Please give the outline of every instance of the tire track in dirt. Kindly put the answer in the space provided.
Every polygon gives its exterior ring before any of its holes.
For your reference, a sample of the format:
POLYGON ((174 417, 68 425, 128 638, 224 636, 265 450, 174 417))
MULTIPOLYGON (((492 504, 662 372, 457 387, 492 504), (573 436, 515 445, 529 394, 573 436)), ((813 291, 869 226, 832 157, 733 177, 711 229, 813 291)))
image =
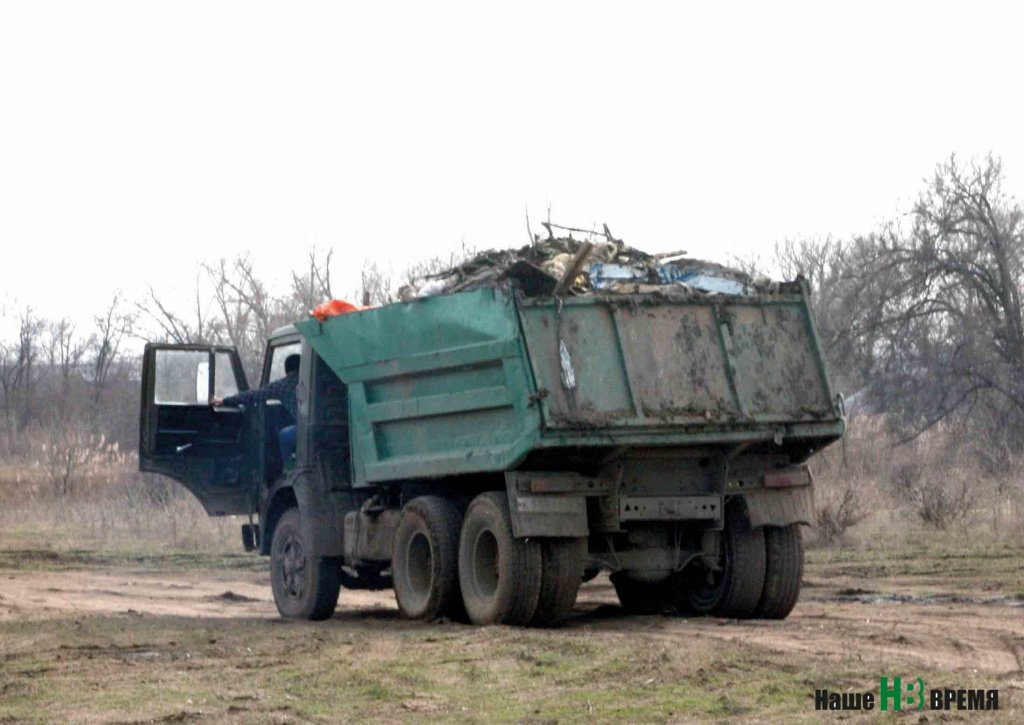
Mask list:
MULTIPOLYGON (((1024 668, 1024 621, 1019 608, 967 603, 871 603, 836 600, 836 590, 816 588, 805 595, 790 617, 783 621, 748 621, 662 616, 627 617, 623 613, 607 580, 602 578, 582 588, 575 615, 564 630, 569 634, 583 630, 607 639, 647 637, 658 640, 691 641, 695 638, 726 642, 771 653, 790 653, 807 658, 852 658, 884 668, 899 664, 1002 674, 1021 673, 1024 668)), ((107 616, 130 614, 161 617, 277 618, 266 575, 192 572, 183 575, 109 571, 99 573, 84 571, 41 572, 19 571, 0 572, 0 622, 80 615, 107 616)), ((339 616, 349 621, 361 612, 391 616, 396 608, 391 591, 344 591, 339 604, 339 616)))
POLYGON ((570 624, 570 628, 584 626, 611 636, 631 637, 640 632, 655 639, 706 638, 775 652, 799 654, 811 658, 854 659, 884 667, 902 663, 951 671, 984 672, 1003 675, 1020 673, 1024 647, 1009 648, 1007 642, 1024 643, 1024 620, 1018 608, 975 604, 929 604, 841 602, 828 599, 826 591, 802 599, 788 619, 781 621, 728 620, 663 616, 623 618, 610 586, 598 585, 582 590, 578 608, 585 611, 570 624))
POLYGON ((210 616, 227 617, 260 614, 271 616, 276 614, 267 584, 254 577, 233 579, 220 577, 202 578, 192 573, 185 577, 128 573, 94 573, 86 571, 26 572, 0 573, 0 587, 3 591, 3 598, 0 602, 0 622, 29 617, 43 617, 67 614, 91 614, 95 615, 137 613, 159 616, 210 616))

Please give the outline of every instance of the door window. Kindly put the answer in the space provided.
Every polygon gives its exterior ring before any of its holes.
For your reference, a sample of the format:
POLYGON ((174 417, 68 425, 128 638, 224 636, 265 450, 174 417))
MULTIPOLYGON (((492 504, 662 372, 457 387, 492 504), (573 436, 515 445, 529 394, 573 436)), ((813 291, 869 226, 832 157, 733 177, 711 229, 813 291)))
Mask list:
POLYGON ((205 351, 181 350, 157 350, 155 358, 155 386, 154 403, 161 404, 196 405, 207 402, 208 386, 204 392, 203 397, 199 397, 200 380, 208 380, 209 353, 205 351))
MULTIPOLYGON (((162 405, 207 405, 210 397, 210 350, 158 349, 155 354, 154 381, 154 403, 162 405)), ((214 357, 213 394, 220 399, 238 393, 238 386, 230 355, 226 352, 217 352, 214 357)))

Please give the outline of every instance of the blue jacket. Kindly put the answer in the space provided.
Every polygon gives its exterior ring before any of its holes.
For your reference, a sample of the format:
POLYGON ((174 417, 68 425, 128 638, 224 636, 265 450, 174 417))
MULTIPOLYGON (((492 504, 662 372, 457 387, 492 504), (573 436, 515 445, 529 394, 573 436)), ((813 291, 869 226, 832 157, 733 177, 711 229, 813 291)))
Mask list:
POLYGON ((279 400, 290 415, 293 422, 297 419, 297 398, 296 393, 298 378, 298 372, 293 372, 258 389, 244 392, 225 398, 223 404, 230 407, 247 406, 273 399, 279 400))

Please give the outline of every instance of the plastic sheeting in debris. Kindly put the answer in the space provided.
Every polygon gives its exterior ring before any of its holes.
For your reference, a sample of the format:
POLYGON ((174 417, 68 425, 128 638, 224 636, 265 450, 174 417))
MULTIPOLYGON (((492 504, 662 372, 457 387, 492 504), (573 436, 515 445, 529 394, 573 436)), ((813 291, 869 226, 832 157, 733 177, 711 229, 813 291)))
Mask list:
MULTIPOLYGON (((748 292, 748 284, 736 278, 729 278, 703 271, 703 261, 694 264, 695 260, 680 260, 691 263, 689 267, 673 263, 656 266, 653 270, 657 277, 657 284, 663 285, 682 284, 694 290, 730 295, 742 295, 748 292)), ((597 263, 590 266, 588 271, 591 284, 594 290, 614 289, 623 282, 632 282, 640 284, 650 284, 649 280, 652 270, 639 265, 629 266, 597 263)))

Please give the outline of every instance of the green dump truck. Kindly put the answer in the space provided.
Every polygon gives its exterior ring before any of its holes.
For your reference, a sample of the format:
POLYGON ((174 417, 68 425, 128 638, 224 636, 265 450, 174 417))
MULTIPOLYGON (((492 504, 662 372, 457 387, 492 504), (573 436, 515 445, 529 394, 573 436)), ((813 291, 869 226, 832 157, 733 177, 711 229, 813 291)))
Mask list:
POLYGON ((195 494, 210 514, 248 516, 242 530, 245 548, 269 555, 274 600, 285 617, 320 619, 333 615, 341 588, 394 588, 402 616, 430 621, 445 616, 480 624, 555 625, 569 617, 582 580, 605 570, 627 612, 675 611, 740 618, 783 618, 791 611, 799 592, 803 560, 800 526, 813 520, 812 482, 805 461, 844 433, 841 403, 832 392, 802 280, 745 295, 592 294, 573 297, 529 297, 501 287, 419 299, 325 319, 306 319, 274 333, 268 343, 261 382, 280 378, 287 355, 300 353, 295 455, 284 461, 277 437, 283 410, 272 401, 245 409, 216 407, 208 402, 248 388, 237 354, 228 347, 149 344, 144 359, 139 467, 175 478, 195 494))

